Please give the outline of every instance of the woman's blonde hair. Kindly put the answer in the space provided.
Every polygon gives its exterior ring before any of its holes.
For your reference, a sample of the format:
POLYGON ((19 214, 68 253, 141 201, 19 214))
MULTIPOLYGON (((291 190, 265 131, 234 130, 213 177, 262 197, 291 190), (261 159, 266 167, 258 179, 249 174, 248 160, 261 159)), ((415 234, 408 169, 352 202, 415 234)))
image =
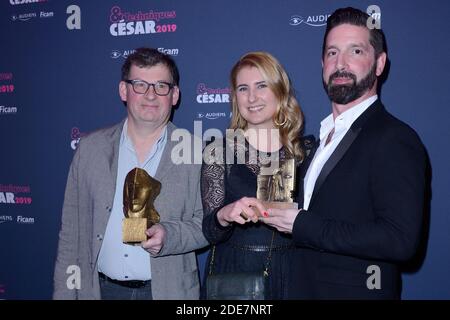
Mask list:
POLYGON ((247 122, 242 116, 239 111, 236 97, 237 75, 242 68, 249 67, 255 67, 259 70, 267 84, 277 98, 278 102, 277 111, 273 119, 275 125, 280 131, 281 142, 285 147, 288 155, 302 161, 304 157, 304 152, 300 144, 300 137, 303 126, 304 119, 303 114, 293 92, 288 75, 277 59, 267 52, 249 52, 240 58, 238 62, 233 67, 230 75, 232 108, 232 115, 230 129, 247 129, 247 122))

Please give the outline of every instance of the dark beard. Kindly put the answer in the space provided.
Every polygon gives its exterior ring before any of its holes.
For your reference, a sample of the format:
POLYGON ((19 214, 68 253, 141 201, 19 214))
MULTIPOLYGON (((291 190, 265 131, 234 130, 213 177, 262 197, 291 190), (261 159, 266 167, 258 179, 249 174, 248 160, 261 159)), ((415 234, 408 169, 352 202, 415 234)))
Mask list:
POLYGON ((337 71, 330 76, 328 81, 328 85, 323 81, 324 87, 331 101, 335 102, 335 103, 344 105, 349 103, 359 98, 369 90, 372 88, 377 78, 376 73, 376 63, 374 63, 371 69, 365 77, 361 81, 357 82, 356 76, 352 73, 343 71, 344 72, 337 71), (349 85, 348 84, 338 85, 333 85, 332 80, 339 77, 346 77, 352 79, 353 83, 349 85))

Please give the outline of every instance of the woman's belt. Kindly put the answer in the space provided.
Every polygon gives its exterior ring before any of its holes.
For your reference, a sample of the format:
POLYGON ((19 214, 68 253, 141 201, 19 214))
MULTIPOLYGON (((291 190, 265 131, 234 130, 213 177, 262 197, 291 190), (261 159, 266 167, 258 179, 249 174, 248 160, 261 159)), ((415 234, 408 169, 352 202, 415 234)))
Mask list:
MULTIPOLYGON (((271 249, 270 245, 250 245, 242 244, 232 243, 229 245, 233 248, 238 249, 245 251, 262 252, 267 252, 271 249)), ((279 251, 292 249, 296 248, 294 244, 287 244, 283 245, 273 245, 272 247, 272 251, 279 251)))

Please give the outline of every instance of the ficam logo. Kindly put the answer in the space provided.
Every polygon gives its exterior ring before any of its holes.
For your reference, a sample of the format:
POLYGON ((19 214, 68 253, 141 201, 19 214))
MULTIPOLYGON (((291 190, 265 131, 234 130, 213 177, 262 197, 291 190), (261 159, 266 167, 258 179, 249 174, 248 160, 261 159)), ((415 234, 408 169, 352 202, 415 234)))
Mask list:
POLYGON ((10 107, 2 105, 0 105, 0 115, 12 114, 16 114, 18 110, 17 107, 10 107))
POLYGON ((179 52, 179 49, 177 48, 170 48, 172 49, 166 48, 160 48, 162 47, 158 48, 158 51, 165 54, 173 56, 178 56, 179 52))
POLYGON ((8 185, 0 185, 0 205, 3 204, 29 205, 32 203, 32 196, 22 196, 18 197, 17 194, 23 193, 27 193, 27 194, 31 193, 30 186, 18 186, 10 184, 8 185))
POLYGON ((205 83, 201 83, 197 85, 197 94, 196 99, 197 103, 203 104, 208 103, 229 103, 229 98, 231 91, 229 88, 209 88, 205 83))
POLYGON ((19 224, 34 224, 35 222, 35 218, 33 217, 25 217, 20 215, 18 216, 17 217, 16 223, 17 222, 19 224))
POLYGON ((310 26, 317 27, 325 26, 328 18, 331 14, 321 14, 319 15, 310 15, 306 16, 296 15, 291 16, 289 23, 290 25, 295 26, 299 25, 303 23, 310 26))
POLYGON ((54 12, 52 11, 47 12, 43 11, 40 11, 40 13, 39 17, 42 18, 50 18, 54 17, 54 12))

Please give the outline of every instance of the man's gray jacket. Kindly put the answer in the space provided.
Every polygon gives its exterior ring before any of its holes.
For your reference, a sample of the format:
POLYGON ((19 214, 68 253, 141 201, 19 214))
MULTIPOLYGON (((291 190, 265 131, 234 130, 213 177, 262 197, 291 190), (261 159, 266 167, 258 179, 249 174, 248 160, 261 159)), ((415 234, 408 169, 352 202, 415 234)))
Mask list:
MULTIPOLYGON (((124 121, 112 127, 97 131, 81 139, 70 168, 65 194, 62 219, 54 277, 54 299, 100 299, 100 292, 97 267, 97 261, 113 202, 117 176, 119 144, 124 121), (76 283, 77 266, 79 267, 81 284, 80 289, 71 289, 76 283)), ((208 245, 202 233, 202 222, 203 214, 200 191, 200 164, 174 164, 171 157, 172 150, 178 143, 170 140, 175 127, 170 121, 167 126, 168 139, 161 158, 155 177, 162 185, 161 192, 155 202, 155 207, 161 217, 161 223, 167 231, 164 245, 158 255, 151 257, 153 299, 199 299, 199 274, 194 250, 208 245)), ((194 145, 190 134, 190 146, 194 145)))

